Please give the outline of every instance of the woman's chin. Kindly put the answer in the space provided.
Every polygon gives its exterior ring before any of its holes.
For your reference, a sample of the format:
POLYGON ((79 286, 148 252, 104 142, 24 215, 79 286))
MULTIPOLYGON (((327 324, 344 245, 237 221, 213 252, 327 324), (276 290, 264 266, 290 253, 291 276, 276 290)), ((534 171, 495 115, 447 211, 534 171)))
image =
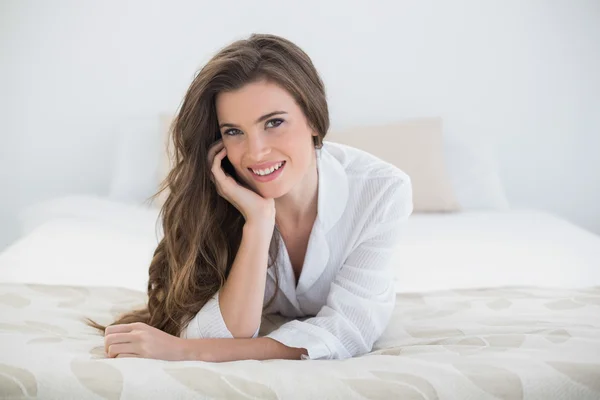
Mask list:
POLYGON ((270 188, 266 189, 264 188, 262 189, 257 191, 259 195, 260 195, 264 198, 272 198, 274 199, 282 196, 285 193, 281 193, 281 191, 276 189, 270 188))
POLYGON ((280 197, 284 195, 288 192, 284 186, 277 182, 273 181, 271 182, 253 182, 248 185, 254 192, 258 194, 264 198, 271 198, 275 199, 280 197))

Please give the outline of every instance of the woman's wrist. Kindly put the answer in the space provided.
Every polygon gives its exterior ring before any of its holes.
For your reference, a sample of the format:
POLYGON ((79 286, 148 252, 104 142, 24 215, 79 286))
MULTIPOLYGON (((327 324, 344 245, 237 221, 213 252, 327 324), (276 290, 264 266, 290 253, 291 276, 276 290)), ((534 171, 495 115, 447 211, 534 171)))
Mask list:
POLYGON ((216 360, 210 350, 210 346, 208 344, 206 339, 181 339, 180 346, 181 361, 194 361, 215 362, 216 360))
POLYGON ((243 360, 258 360, 279 359, 300 360, 302 355, 308 355, 306 348, 295 348, 289 347, 269 337, 259 337, 261 338, 243 339, 217 338, 203 339, 183 339, 183 350, 184 355, 183 360, 192 361, 217 362, 223 362, 243 360))
POLYGON ((259 219, 250 219, 245 222, 243 229, 244 233, 255 235, 260 235, 265 237, 270 240, 273 234, 274 229, 275 225, 275 218, 266 217, 259 219))

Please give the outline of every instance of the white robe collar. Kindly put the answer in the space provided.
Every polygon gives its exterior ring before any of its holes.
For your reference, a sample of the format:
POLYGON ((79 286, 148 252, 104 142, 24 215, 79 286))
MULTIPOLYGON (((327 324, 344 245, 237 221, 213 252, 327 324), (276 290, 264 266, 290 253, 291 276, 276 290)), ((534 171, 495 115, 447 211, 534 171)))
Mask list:
MULTIPOLYGON (((296 296, 305 292, 316 282, 326 268, 329 260, 330 250, 326 235, 342 216, 346 208, 349 194, 349 183, 344 167, 327 149, 327 143, 320 149, 316 149, 318 180, 318 202, 317 216, 310 235, 303 266, 297 287, 295 285, 295 279, 288 253, 283 240, 281 240, 276 268, 278 268, 280 289, 289 300, 299 309, 299 305, 296 296)), ((270 268, 267 273, 274 279, 274 270, 270 268)))

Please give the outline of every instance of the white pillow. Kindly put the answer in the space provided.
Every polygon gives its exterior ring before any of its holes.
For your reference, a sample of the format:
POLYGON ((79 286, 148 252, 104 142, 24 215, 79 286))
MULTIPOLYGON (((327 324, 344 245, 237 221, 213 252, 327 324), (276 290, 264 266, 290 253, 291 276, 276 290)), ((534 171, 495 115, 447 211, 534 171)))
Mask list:
POLYGON ((28 235, 20 239, 0 254, 0 282, 60 285, 120 287, 146 292, 147 288, 149 267, 158 242, 151 232, 144 234, 133 234, 93 220, 66 218, 59 218, 47 222, 36 228, 28 235))
POLYGON ((448 173, 445 158, 443 144, 443 128, 442 119, 437 117, 406 120, 380 125, 361 126, 339 130, 332 130, 325 136, 325 140, 348 145, 365 151, 397 167, 410 176, 412 185, 414 212, 450 212, 460 210, 460 206, 454 193, 451 180, 448 173))
POLYGON ((158 237, 162 236, 162 225, 159 219, 159 209, 143 206, 138 206, 115 201, 109 198, 90 195, 71 195, 46 200, 30 205, 19 212, 18 217, 21 235, 26 235, 42 224, 57 218, 67 218, 92 221, 99 225, 109 226, 133 234, 143 234, 154 233, 158 237))

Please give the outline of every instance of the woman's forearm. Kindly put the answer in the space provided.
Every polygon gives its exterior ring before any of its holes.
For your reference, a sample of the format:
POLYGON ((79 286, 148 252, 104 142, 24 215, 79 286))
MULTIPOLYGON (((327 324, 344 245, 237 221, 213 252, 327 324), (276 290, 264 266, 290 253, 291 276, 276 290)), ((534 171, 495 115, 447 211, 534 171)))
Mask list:
POLYGON ((240 246, 226 282, 219 292, 219 305, 223 319, 228 329, 235 338, 251 338, 259 327, 261 320, 264 296, 269 247, 274 227, 274 222, 269 230, 270 225, 267 221, 265 224, 244 224, 242 238, 240 246))
POLYGON ((251 360, 285 359, 299 360, 302 354, 307 355, 307 350, 303 348, 295 348, 289 347, 275 340, 268 337, 259 337, 261 338, 239 339, 224 338, 206 339, 183 339, 184 347, 184 360, 192 360, 212 362, 222 362, 253 359, 251 360))

